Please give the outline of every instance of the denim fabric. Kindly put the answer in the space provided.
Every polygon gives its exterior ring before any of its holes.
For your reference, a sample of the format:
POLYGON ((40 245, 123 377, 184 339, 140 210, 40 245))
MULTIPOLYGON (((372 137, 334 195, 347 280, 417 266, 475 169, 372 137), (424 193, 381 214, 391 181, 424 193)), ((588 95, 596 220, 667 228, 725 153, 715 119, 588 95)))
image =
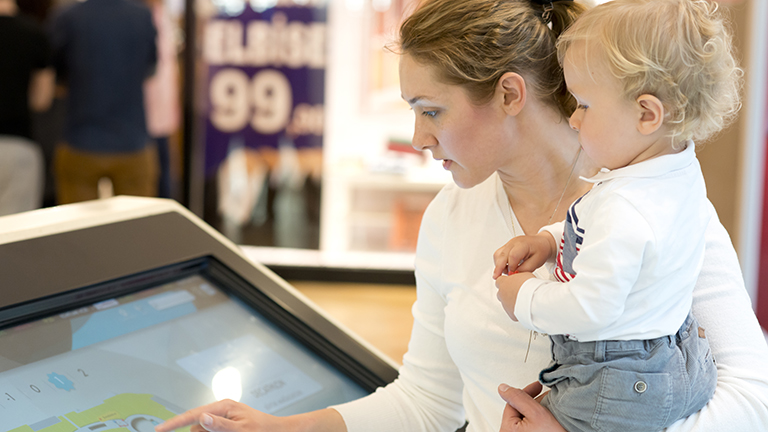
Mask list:
POLYGON ((707 340, 699 335, 699 325, 691 313, 675 335, 648 340, 578 342, 561 335, 551 336, 553 363, 540 373, 540 381, 552 390, 542 401, 564 428, 571 432, 579 431, 624 432, 660 430, 700 410, 713 395, 717 378, 716 367, 707 340))

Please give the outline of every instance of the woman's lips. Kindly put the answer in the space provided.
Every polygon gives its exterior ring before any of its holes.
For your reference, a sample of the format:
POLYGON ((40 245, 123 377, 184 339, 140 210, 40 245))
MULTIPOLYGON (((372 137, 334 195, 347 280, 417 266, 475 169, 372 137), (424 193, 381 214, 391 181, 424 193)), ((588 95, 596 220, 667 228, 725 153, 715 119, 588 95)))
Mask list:
POLYGON ((442 165, 445 170, 449 170, 453 162, 451 160, 445 159, 442 161, 442 165))

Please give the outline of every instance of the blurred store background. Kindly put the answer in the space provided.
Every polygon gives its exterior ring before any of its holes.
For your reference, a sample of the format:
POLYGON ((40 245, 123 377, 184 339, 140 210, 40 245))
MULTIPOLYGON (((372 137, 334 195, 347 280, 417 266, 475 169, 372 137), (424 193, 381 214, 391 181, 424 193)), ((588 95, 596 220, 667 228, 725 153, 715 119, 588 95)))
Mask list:
MULTIPOLYGON (((170 53, 173 78, 149 94, 155 94, 170 85, 176 90, 177 123, 162 134, 168 150, 167 179, 163 195, 179 201, 245 249, 248 254, 290 279, 304 279, 308 268, 314 279, 413 284, 413 257, 420 218, 429 201, 451 177, 431 157, 410 148, 414 116, 400 96, 397 72, 398 56, 389 49, 401 20, 416 7, 417 0, 147 0, 147 6, 160 11, 154 19, 159 32, 158 52, 170 53)), ((699 152, 711 199, 739 254, 748 290, 764 327, 768 327, 768 204, 765 172, 768 137, 768 27, 768 3, 764 0, 724 0, 720 2, 732 17, 736 43, 745 73, 744 106, 737 122, 699 152)), ((62 139, 67 94, 59 93, 49 110, 33 115, 33 139, 43 147, 47 166, 44 206, 57 204, 50 165, 54 146, 62 139)), ((75 0, 18 0, 19 9, 47 28, 75 0)), ((99 185, 102 197, 112 193, 108 180, 99 185)))

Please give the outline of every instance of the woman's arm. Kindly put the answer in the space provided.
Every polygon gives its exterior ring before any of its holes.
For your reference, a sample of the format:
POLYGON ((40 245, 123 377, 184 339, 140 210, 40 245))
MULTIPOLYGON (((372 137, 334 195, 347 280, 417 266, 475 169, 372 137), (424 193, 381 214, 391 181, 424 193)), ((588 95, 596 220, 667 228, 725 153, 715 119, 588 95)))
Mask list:
POLYGON ((463 383, 457 368, 448 352, 444 337, 445 301, 438 289, 440 282, 444 226, 451 197, 441 192, 426 211, 421 226, 417 256, 417 301, 413 306, 414 324, 408 351, 405 355, 398 379, 389 385, 361 399, 322 410, 290 417, 276 417, 262 413, 239 403, 224 401, 193 409, 166 422, 156 428, 157 432, 167 432, 186 425, 194 425, 190 432, 256 432, 260 431, 291 432, 335 432, 452 431, 460 427, 464 421, 462 402, 463 383), (212 425, 201 426, 210 417, 212 425))
POLYGON ((416 270, 417 300, 413 307, 414 322, 407 352, 404 357, 399 377, 395 382, 362 399, 334 407, 340 412, 350 432, 431 431, 454 431, 464 423, 464 411, 462 405, 463 384, 459 372, 448 351, 444 334, 446 301, 440 291, 443 260, 442 253, 452 253, 444 250, 445 225, 450 216, 453 200, 451 191, 457 188, 452 186, 441 191, 428 207, 422 219, 416 255, 416 270))
POLYGON ((156 432, 169 432, 182 427, 192 425, 190 432, 258 432, 262 431, 305 432, 346 432, 347 430, 339 413, 331 409, 325 409, 303 414, 286 417, 277 417, 260 412, 244 404, 228 400, 224 400, 190 410, 171 419, 155 427, 156 432))
POLYGON ((704 262, 694 291, 693 312, 700 324, 704 328, 717 365, 718 376, 717 387, 712 400, 702 410, 670 427, 667 431, 752 431, 765 430, 768 424, 768 347, 748 297, 736 254, 726 231, 714 214, 705 235, 706 243, 704 262))

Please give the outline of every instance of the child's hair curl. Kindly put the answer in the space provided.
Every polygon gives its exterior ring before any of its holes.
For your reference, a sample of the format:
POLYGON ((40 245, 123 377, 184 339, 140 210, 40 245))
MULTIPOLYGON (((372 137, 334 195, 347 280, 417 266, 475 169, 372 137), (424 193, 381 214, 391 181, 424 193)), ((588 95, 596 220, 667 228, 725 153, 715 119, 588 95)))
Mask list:
POLYGON ((624 96, 632 100, 643 94, 653 94, 663 103, 666 113, 665 123, 674 144, 691 138, 697 142, 705 141, 727 126, 735 117, 739 109, 743 73, 734 57, 731 34, 717 5, 707 0, 615 0, 596 7, 583 14, 557 41, 558 59, 562 65, 566 50, 576 42, 585 42, 584 46, 591 54, 596 52, 623 86, 624 96))

